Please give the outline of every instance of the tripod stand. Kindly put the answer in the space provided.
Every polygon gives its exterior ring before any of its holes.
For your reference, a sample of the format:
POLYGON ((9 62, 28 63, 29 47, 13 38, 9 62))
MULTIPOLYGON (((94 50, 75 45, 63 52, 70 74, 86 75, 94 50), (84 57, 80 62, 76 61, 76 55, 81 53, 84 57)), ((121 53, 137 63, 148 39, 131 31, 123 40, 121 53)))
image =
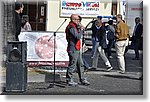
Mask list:
POLYGON ((55 59, 56 55, 55 47, 56 41, 56 34, 57 32, 66 21, 68 19, 65 19, 63 23, 62 21, 62 23, 56 31, 54 32, 52 37, 49 37, 51 38, 47 41, 51 41, 50 40, 54 35, 54 71, 53 75, 54 73, 53 79, 53 83, 48 86, 48 88, 51 88, 55 86, 65 87, 65 86, 58 83, 57 84, 55 79, 56 73, 56 68, 55 64, 56 58, 55 59))

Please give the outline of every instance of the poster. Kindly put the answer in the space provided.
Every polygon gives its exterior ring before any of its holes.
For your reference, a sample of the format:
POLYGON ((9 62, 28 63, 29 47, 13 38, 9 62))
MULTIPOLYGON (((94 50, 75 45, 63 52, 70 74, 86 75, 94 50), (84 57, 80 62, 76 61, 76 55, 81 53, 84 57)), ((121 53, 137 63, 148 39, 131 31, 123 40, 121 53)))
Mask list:
POLYGON ((77 1, 73 0, 61 0, 60 7, 60 16, 63 17, 70 17, 70 16, 72 13, 81 15, 83 17, 95 17, 99 15, 100 9, 100 0, 75 0, 77 1))
MULTIPOLYGON (((69 60, 68 54, 66 48, 67 50, 67 44, 66 37, 65 33, 60 33, 60 32, 56 34, 55 41, 55 46, 54 43, 54 36, 53 32, 21 32, 21 34, 19 36, 19 40, 22 41, 27 41, 27 61, 30 62, 38 62, 38 64, 40 63, 42 65, 51 65, 47 63, 49 62, 53 62, 54 60, 54 48, 55 50, 55 61, 60 63, 63 65, 67 64, 64 62, 68 62, 69 60)), ((29 65, 30 65, 34 63, 30 63, 29 65)))

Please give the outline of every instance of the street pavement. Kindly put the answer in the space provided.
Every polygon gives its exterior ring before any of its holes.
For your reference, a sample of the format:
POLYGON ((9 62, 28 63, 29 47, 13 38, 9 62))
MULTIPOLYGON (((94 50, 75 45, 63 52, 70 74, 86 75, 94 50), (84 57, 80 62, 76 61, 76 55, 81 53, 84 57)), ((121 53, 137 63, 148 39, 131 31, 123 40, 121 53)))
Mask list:
MULTIPOLYGON (((116 53, 113 51, 112 55, 114 59, 110 59, 110 61, 114 69, 110 72, 106 72, 106 68, 101 58, 99 58, 98 68, 95 70, 89 71, 85 73, 85 75, 90 84, 89 86, 84 86, 80 84, 78 78, 78 76, 75 72, 73 78, 74 76, 75 81, 79 83, 76 87, 67 86, 66 81, 65 83, 65 68, 62 68, 64 71, 60 72, 56 72, 56 79, 54 84, 53 81, 53 71, 50 72, 48 69, 37 68, 29 68, 28 73, 28 82, 26 91, 22 92, 6 92, 5 89, 5 75, 3 75, 3 83, 2 88, 3 86, 3 92, 0 94, 7 95, 13 94, 16 95, 142 95, 143 93, 143 80, 138 79, 141 77, 143 69, 142 65, 143 61, 141 60, 132 60, 133 57, 134 59, 134 54, 133 50, 129 50, 125 55, 126 65, 126 72, 125 74, 121 74, 117 72, 119 70, 117 65, 116 53), (57 81, 61 81, 62 82, 57 82, 57 81)), ((91 66, 90 50, 84 54, 84 56, 86 60, 89 64, 91 66)), ((140 59, 142 59, 142 53, 141 51, 141 55, 140 59)))

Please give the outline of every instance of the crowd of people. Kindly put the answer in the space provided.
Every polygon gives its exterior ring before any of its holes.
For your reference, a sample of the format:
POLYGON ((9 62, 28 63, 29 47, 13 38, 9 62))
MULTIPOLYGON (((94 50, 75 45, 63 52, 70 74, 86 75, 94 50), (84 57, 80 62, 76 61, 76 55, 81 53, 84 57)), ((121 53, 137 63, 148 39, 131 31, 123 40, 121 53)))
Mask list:
MULTIPOLYGON (((82 46, 84 43, 84 36, 83 36, 85 28, 82 24, 82 18, 80 15, 76 14, 72 14, 70 17, 70 21, 65 30, 66 35, 66 39, 68 43, 67 50, 69 58, 69 63, 66 74, 66 81, 69 86, 77 86, 78 83, 74 81, 73 76, 74 73, 77 72, 79 77, 79 80, 82 85, 90 85, 90 83, 84 75, 85 70, 96 69, 97 67, 99 54, 103 61, 106 66, 106 71, 111 71, 113 68, 112 64, 110 63, 109 59, 113 58, 111 54, 111 50, 113 46, 114 45, 115 45, 116 51, 116 57, 117 57, 119 73, 123 74, 126 72, 125 59, 124 57, 125 49, 128 44, 128 42, 130 38, 128 25, 123 21, 122 17, 119 13, 116 17, 117 23, 116 25, 113 24, 113 20, 109 20, 107 26, 104 25, 102 21, 102 16, 97 16, 97 18, 93 23, 91 30, 92 28, 92 50, 91 52, 92 64, 91 68, 82 55, 82 46)), ((23 15, 22 17, 18 14, 22 13, 23 9, 23 4, 19 3, 15 3, 15 29, 16 27, 15 34, 15 40, 19 42, 18 35, 19 35, 21 31, 31 31, 32 29, 30 24, 28 15, 23 15)), ((139 44, 143 34, 143 27, 141 23, 140 22, 140 18, 136 16, 135 20, 135 24, 136 24, 134 29, 132 39, 132 43, 135 53, 135 58, 132 59, 134 60, 139 60, 139 44)))
POLYGON ((135 53, 135 58, 132 59, 134 60, 139 60, 139 40, 142 39, 143 31, 143 27, 141 23, 140 24, 140 19, 139 17, 135 18, 135 24, 136 24, 133 32, 133 36, 130 38, 129 34, 129 30, 128 26, 122 18, 122 15, 120 14, 119 13, 116 17, 117 24, 115 25, 113 24, 113 20, 110 19, 107 23, 109 24, 106 26, 103 24, 101 16, 97 16, 97 18, 94 22, 93 20, 92 31, 92 49, 91 51, 92 65, 89 69, 89 66, 87 62, 86 64, 86 60, 83 58, 81 49, 83 41, 80 41, 84 39, 83 36, 85 27, 81 24, 81 16, 80 16, 76 14, 72 14, 70 18, 71 18, 71 20, 66 28, 66 33, 68 44, 68 50, 69 60, 69 64, 66 75, 68 85, 72 86, 76 86, 77 84, 78 83, 74 82, 72 77, 74 72, 78 72, 80 82, 84 85, 90 85, 90 84, 84 76, 85 69, 92 70, 97 68, 99 54, 101 58, 106 66, 106 71, 111 71, 113 68, 109 60, 109 59, 113 58, 111 54, 111 50, 114 44, 116 51, 116 55, 118 63, 118 72, 122 74, 124 74, 126 71, 125 60, 124 56, 126 47, 127 45, 128 47, 129 39, 132 39, 132 43, 135 53), (88 68, 84 68, 85 66, 88 66, 88 68))

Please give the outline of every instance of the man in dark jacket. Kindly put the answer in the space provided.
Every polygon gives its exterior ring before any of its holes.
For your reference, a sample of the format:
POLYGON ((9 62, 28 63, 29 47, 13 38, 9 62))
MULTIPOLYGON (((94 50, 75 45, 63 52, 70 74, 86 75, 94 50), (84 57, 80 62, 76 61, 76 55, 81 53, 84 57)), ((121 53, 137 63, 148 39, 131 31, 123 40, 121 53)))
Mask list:
POLYGON ((97 68, 98 58, 99 53, 100 55, 100 56, 104 62, 106 66, 107 70, 106 68, 106 71, 109 71, 113 69, 113 68, 110 63, 108 59, 105 54, 104 49, 107 48, 106 39, 106 30, 102 25, 102 21, 97 21, 96 20, 95 25, 97 29, 97 31, 95 37, 96 44, 95 49, 93 60, 92 65, 92 69, 93 69, 97 68))
POLYGON ((92 59, 94 56, 96 44, 96 42, 95 38, 96 40, 97 27, 95 25, 96 22, 100 22, 102 20, 102 16, 97 16, 97 19, 92 21, 93 22, 92 26, 91 30, 92 28, 92 44, 91 57, 92 59))
POLYGON ((142 38, 143 30, 143 26, 140 22, 140 18, 138 17, 136 17, 135 20, 135 24, 136 24, 133 32, 132 41, 133 46, 135 53, 135 58, 132 59, 134 60, 139 60, 139 50, 140 42, 142 38))
POLYGON ((78 76, 79 74, 79 79, 82 85, 87 85, 91 84, 84 78, 84 69, 85 68, 81 67, 82 62, 81 64, 80 53, 81 44, 80 40, 83 33, 83 32, 78 25, 79 25, 80 21, 79 16, 76 14, 72 14, 70 18, 71 18, 71 20, 66 28, 65 33, 66 31, 66 37, 68 44, 67 50, 69 58, 69 63, 66 75, 66 80, 68 85, 71 86, 76 86, 77 84, 78 83, 74 82, 72 77, 73 73, 76 69, 77 67, 78 76))
POLYGON ((22 3, 18 2, 15 2, 15 8, 14 15, 14 19, 15 27, 14 25, 15 29, 15 40, 18 41, 19 41, 19 38, 18 37, 21 31, 21 20, 20 13, 24 12, 23 11, 23 7, 24 8, 22 3))
POLYGON ((113 58, 111 55, 111 48, 113 47, 115 39, 115 28, 113 24, 113 20, 109 20, 108 23, 109 25, 107 27, 107 38, 108 42, 107 49, 108 57, 109 59, 113 58))

